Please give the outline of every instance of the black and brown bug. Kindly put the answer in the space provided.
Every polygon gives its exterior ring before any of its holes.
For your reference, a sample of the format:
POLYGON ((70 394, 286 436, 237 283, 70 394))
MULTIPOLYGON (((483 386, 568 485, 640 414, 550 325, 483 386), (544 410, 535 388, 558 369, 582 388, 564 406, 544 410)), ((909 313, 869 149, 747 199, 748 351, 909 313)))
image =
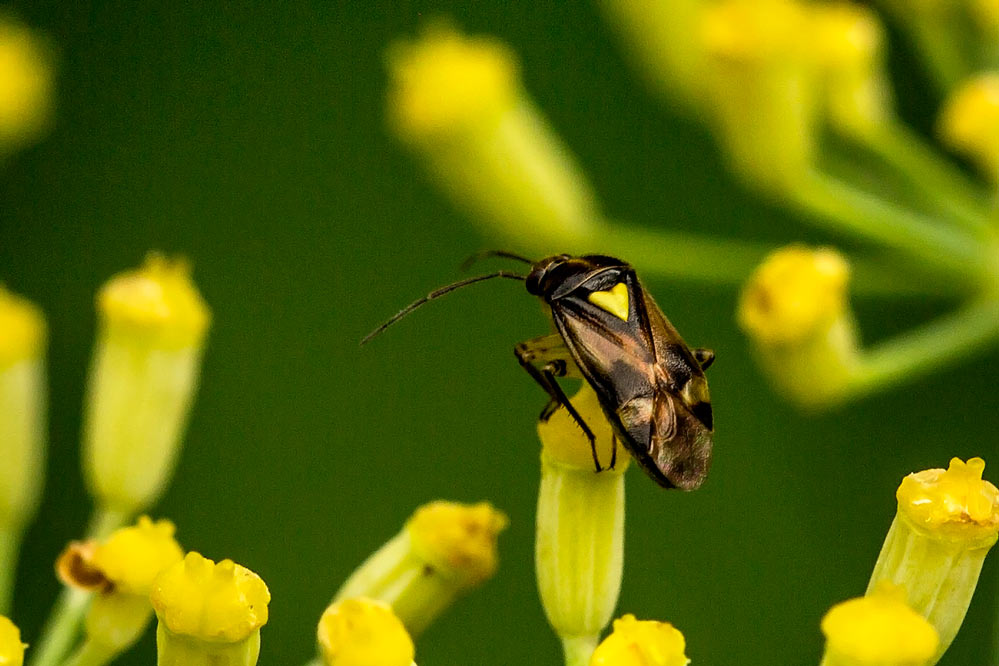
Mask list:
POLYGON ((633 267, 619 259, 600 255, 575 256, 557 255, 536 262, 507 252, 487 252, 472 258, 499 256, 529 263, 532 270, 525 276, 505 271, 474 277, 441 288, 408 306, 363 339, 362 344, 424 303, 476 282, 499 277, 525 281, 527 291, 547 304, 556 332, 517 344, 514 351, 522 366, 551 397, 540 417, 545 420, 560 407, 565 407, 589 439, 597 472, 603 469, 596 453, 593 432, 569 401, 557 379, 563 376, 584 379, 594 390, 617 439, 621 441, 645 472, 662 487, 695 490, 705 479, 711 461, 713 420, 705 371, 715 358, 709 349, 690 349, 639 281, 633 267))

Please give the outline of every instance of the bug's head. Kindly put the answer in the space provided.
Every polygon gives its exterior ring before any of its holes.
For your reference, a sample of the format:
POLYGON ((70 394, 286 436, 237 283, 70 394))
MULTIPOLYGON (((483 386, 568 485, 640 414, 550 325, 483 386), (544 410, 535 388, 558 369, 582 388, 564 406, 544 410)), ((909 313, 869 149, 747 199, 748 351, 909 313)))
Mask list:
POLYGON ((529 293, 549 300, 557 292, 562 293, 571 290, 596 273, 607 269, 627 266, 621 260, 600 255, 591 255, 576 257, 564 253, 546 258, 534 263, 526 281, 526 288, 529 293))

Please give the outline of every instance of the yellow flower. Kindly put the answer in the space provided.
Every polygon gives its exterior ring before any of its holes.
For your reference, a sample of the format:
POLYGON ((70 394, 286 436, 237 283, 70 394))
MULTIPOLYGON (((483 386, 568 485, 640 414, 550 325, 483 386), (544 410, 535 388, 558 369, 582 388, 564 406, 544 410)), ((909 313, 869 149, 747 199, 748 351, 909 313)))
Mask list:
POLYGON ((211 315, 190 278, 186 262, 172 262, 152 253, 140 269, 115 276, 101 289, 98 299, 100 330, 90 374, 85 418, 83 460, 88 486, 104 509, 129 516, 148 507, 157 499, 172 474, 200 369, 201 350, 211 315))
POLYGON ((246 639, 267 622, 270 596, 267 586, 255 573, 229 560, 223 560, 217 564, 195 552, 189 552, 182 561, 165 570, 157 579, 151 593, 151 601, 160 620, 172 633, 206 642, 235 643, 246 639))
MULTIPOLYGON (((624 496, 624 474, 631 457, 619 447, 615 468, 596 473, 588 438, 563 408, 537 427, 542 446, 542 470, 537 509, 535 550, 536 572, 540 596, 549 622, 562 641, 568 663, 585 662, 598 642, 599 634, 612 618, 619 594, 623 567, 624 496)), ((597 450, 603 467, 609 467, 612 432, 592 388, 585 383, 571 402, 597 437, 597 450)))
POLYGON ((365 598, 343 600, 331 604, 323 614, 319 622, 317 635, 323 662, 328 666, 411 666, 414 656, 414 645, 403 624, 386 603, 365 598))
POLYGON ((690 661, 685 654, 685 640, 683 634, 669 623, 654 621, 639 621, 630 613, 614 621, 612 633, 599 644, 589 661, 590 666, 686 666, 690 661))
POLYGON ((26 645, 21 642, 19 629, 7 617, 0 615, 0 666, 21 666, 23 663, 23 657, 26 645))
POLYGON ((906 587, 910 606, 926 617, 938 632, 940 640, 937 656, 943 654, 958 632, 973 596, 986 555, 999 537, 999 490, 992 484, 982 479, 985 463, 981 458, 972 458, 966 462, 953 458, 948 469, 931 469, 906 476, 897 490, 898 510, 873 571, 868 589, 870 594, 884 580, 906 587))
POLYGON ((841 398, 857 366, 859 352, 852 317, 847 304, 848 266, 840 254, 828 248, 814 250, 798 245, 793 245, 773 252, 752 275, 743 289, 738 306, 738 321, 753 343, 757 358, 779 390, 787 396, 805 405, 823 404, 841 398))
POLYGON ((150 592, 154 581, 161 572, 183 559, 183 551, 174 538, 175 526, 169 520, 160 520, 154 523, 148 516, 141 516, 136 525, 116 530, 107 540, 96 547, 91 563, 103 573, 116 589, 124 593, 147 596, 150 592))
POLYGON ((465 36, 446 23, 431 24, 417 40, 395 44, 388 55, 391 87, 388 93, 389 122, 396 134, 423 158, 430 173, 456 202, 492 231, 500 231, 521 244, 524 237, 548 239, 562 246, 588 232, 600 219, 590 187, 564 147, 522 88, 517 61, 509 48, 490 38, 465 36))
POLYGON ((52 111, 53 85, 53 75, 50 54, 40 38, 26 27, 8 15, 0 14, 0 156, 18 146, 38 138, 48 127, 52 111))
POLYGON ((937 653, 938 635, 932 625, 905 603, 905 592, 903 588, 884 583, 867 596, 843 602, 832 607, 822 620, 821 627, 827 641, 823 666, 923 666, 937 653))
POLYGON ((46 325, 41 310, 31 302, 9 291, 0 284, 0 329, 3 333, 0 337, 0 368, 5 368, 20 361, 39 357, 43 352, 46 340, 46 325))
POLYGON ((356 569, 336 594, 334 601, 365 597, 389 603, 412 635, 420 634, 433 620, 459 597, 494 575, 497 565, 497 537, 507 525, 507 517, 485 502, 472 505, 443 501, 435 501, 420 507, 407 522, 401 532, 391 539, 356 569))
POLYGON ((954 91, 945 103, 939 119, 939 132, 944 142, 955 150, 965 154, 975 161, 991 179, 999 185, 999 72, 986 72, 966 81, 954 91))

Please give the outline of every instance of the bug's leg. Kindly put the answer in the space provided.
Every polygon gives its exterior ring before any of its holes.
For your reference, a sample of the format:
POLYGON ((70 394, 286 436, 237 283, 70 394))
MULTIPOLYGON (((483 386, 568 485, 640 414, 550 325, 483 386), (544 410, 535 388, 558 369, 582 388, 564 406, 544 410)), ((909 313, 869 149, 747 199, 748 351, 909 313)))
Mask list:
POLYGON ((612 448, 611 459, 609 469, 613 470, 616 464, 617 450, 617 443, 618 445, 616 434, 612 432, 612 448))
POLYGON ((561 337, 557 333, 529 340, 516 345, 514 351, 521 365, 531 376, 549 395, 551 399, 542 411, 539 417, 541 421, 546 422, 562 403, 551 387, 551 381, 544 377, 540 370, 543 365, 551 361, 560 361, 561 367, 553 370, 563 370, 557 376, 565 376, 569 374, 569 365, 571 357, 561 337))
POLYGON ((715 359, 715 354, 713 350, 706 348, 697 348, 692 351, 695 359, 703 371, 706 370, 711 366, 715 359))
POLYGON ((556 360, 546 364, 540 372, 547 381, 556 399, 567 411, 583 432, 589 441, 596 472, 600 472, 604 469, 600 463, 595 444, 595 435, 572 404, 556 380, 556 376, 564 376, 565 364, 556 360), (557 372, 562 374, 556 375, 557 372))

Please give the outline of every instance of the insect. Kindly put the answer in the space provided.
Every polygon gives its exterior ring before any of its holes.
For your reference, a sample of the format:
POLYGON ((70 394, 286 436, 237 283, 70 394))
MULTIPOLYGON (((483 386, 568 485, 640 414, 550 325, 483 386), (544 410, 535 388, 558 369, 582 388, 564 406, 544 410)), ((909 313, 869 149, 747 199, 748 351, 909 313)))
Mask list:
POLYGON ((557 379, 564 377, 583 379, 593 388, 615 435, 610 467, 614 466, 618 439, 650 477, 663 487, 694 490, 704 482, 711 460, 713 419, 705 371, 715 359, 711 349, 690 349, 641 284, 632 266, 618 259, 600 255, 573 256, 565 254, 548 257, 536 262, 512 253, 489 250, 470 259, 497 256, 528 263, 531 268, 527 276, 503 270, 462 280, 438 289, 403 309, 362 340, 362 345, 417 308, 452 291, 487 279, 504 278, 524 281, 528 293, 539 297, 547 306, 556 332, 516 344, 514 351, 522 367, 551 397, 540 417, 546 421, 560 406, 566 409, 590 441, 596 472, 604 469, 597 456, 593 432, 567 398, 557 379))

